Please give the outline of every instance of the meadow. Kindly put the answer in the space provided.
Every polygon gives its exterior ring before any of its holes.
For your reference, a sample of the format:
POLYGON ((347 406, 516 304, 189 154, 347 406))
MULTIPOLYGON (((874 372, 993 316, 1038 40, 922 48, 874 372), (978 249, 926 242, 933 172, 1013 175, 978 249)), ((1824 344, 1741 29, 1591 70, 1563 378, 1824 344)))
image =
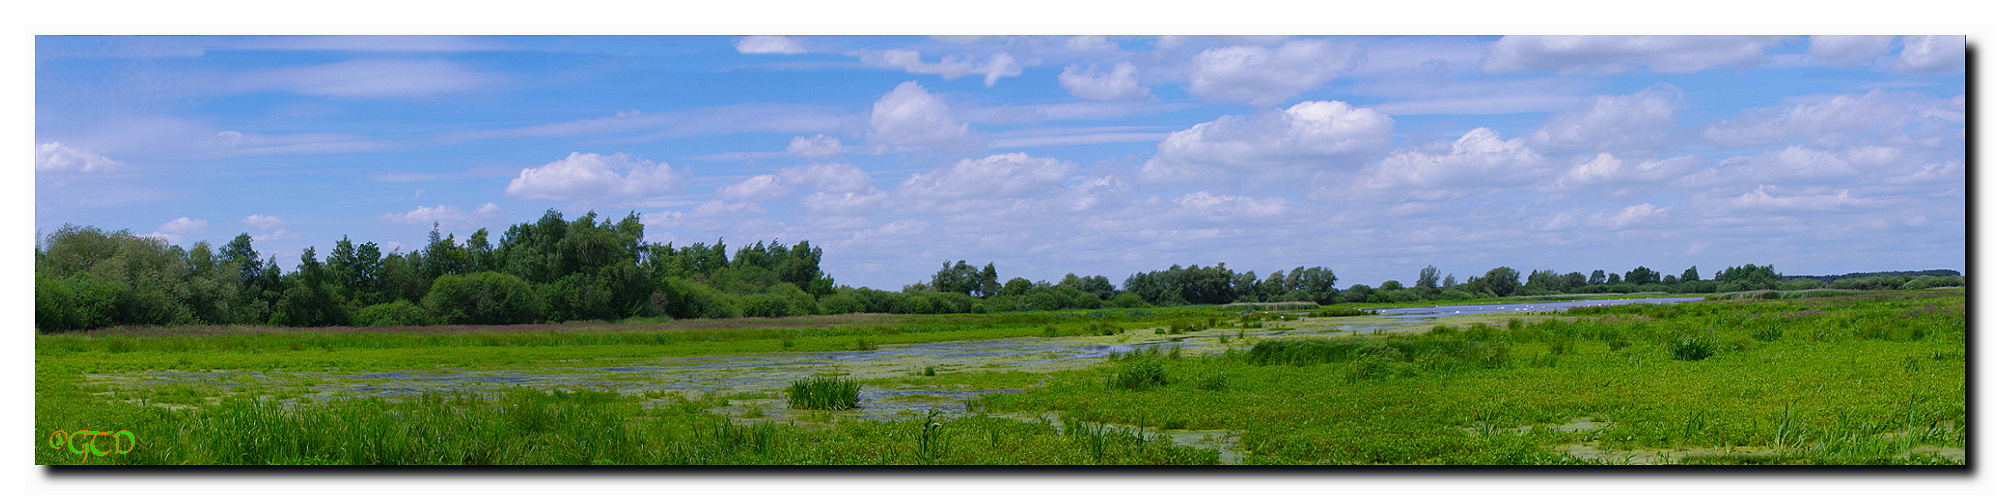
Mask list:
POLYGON ((1210 307, 914 316, 877 314, 794 318, 394 329, 229 328, 198 331, 145 328, 36 336, 36 463, 52 464, 1964 464, 1966 441, 1966 314, 1963 290, 1924 290, 1591 307, 1548 313, 1481 314, 1414 322, 1338 310, 1256 311, 1210 307))

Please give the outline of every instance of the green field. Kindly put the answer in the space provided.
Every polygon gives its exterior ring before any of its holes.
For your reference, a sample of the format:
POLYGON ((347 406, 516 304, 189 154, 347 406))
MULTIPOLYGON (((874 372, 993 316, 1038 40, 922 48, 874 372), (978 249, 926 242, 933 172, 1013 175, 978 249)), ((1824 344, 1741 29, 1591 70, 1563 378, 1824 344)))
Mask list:
POLYGON ((1475 315, 1411 324, 1379 316, 1304 317, 1296 311, 1247 313, 1211 307, 943 316, 866 315, 645 324, 533 325, 513 328, 170 330, 38 335, 36 345, 37 464, 1851 464, 1964 464, 1966 441, 1966 320, 1962 289, 1573 309, 1560 313, 1475 315), (860 384, 859 408, 842 409, 842 388, 860 384))

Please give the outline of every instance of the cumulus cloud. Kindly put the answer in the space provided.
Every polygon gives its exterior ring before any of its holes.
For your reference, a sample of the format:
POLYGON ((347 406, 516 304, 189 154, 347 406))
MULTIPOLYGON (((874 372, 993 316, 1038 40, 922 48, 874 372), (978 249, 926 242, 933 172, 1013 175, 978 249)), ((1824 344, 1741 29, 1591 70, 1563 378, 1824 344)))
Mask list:
POLYGON ((1560 189, 1602 185, 1652 184, 1680 177, 1692 170, 1701 161, 1699 157, 1688 155, 1642 161, 1625 160, 1608 153, 1599 153, 1593 157, 1574 166, 1559 179, 1553 188, 1560 189))
POLYGON ((896 194, 902 198, 924 202, 928 206, 976 204, 988 200, 1049 194, 1055 192, 1076 169, 1075 163, 1051 158, 1031 157, 1023 152, 993 155, 978 159, 963 159, 950 168, 915 174, 897 187, 896 194))
POLYGON ((1823 211, 1869 204, 1869 202, 1849 196, 1850 190, 1843 189, 1831 194, 1786 196, 1767 193, 1774 186, 1760 185, 1753 191, 1728 201, 1732 207, 1743 209, 1770 210, 1796 210, 1823 211))
POLYGON ((911 81, 900 84, 875 102, 869 117, 870 127, 868 140, 887 145, 911 146, 926 145, 948 145, 965 140, 968 135, 968 125, 958 122, 947 105, 916 82, 911 81))
POLYGON ((176 234, 188 234, 199 233, 205 231, 208 225, 208 221, 201 219, 192 219, 188 217, 181 217, 163 224, 156 229, 160 232, 176 234))
POLYGON ((1260 174, 1295 174, 1341 167, 1360 156, 1375 152, 1388 144, 1394 120, 1370 109, 1353 107, 1340 101, 1307 101, 1281 111, 1277 110, 1260 113, 1247 118, 1229 115, 1170 134, 1158 147, 1158 153, 1141 167, 1138 177, 1149 182, 1176 182, 1201 180, 1210 176, 1246 172, 1260 174))
POLYGON ((471 212, 467 212, 455 206, 449 205, 421 206, 408 212, 382 214, 379 218, 393 222, 416 224, 468 221, 478 218, 490 218, 498 215, 502 211, 496 204, 490 202, 471 212))
POLYGON ((1583 108, 1553 116, 1540 129, 1528 136, 1536 147, 1566 150, 1618 150, 1643 149, 1662 143, 1676 127, 1675 112, 1681 106, 1681 93, 1678 88, 1663 84, 1631 94, 1594 96, 1583 108))
POLYGON ((1222 218, 1239 218, 1243 217, 1260 218, 1280 215, 1286 212, 1291 204, 1282 198, 1262 198, 1243 196, 1211 194, 1205 191, 1198 191, 1178 197, 1173 203, 1184 209, 1222 218))
POLYGON ((1841 94, 1798 103, 1791 106, 1754 109, 1711 125, 1703 131, 1703 137, 1721 147, 1748 147, 1769 145, 1802 139, 1818 147, 1835 148, 1861 140, 1885 140, 1887 135, 1907 132, 1906 127, 1928 119, 1963 123, 1962 100, 1935 99, 1915 92, 1888 92, 1877 90, 1861 95, 1841 94))
POLYGON ((1895 40, 1895 36, 1859 35, 1816 35, 1809 38, 1809 53, 1815 58, 1830 64, 1845 65, 1866 64, 1873 61, 1885 52, 1895 40))
POLYGON ((1526 145, 1523 139, 1502 140, 1494 130, 1481 127, 1468 132, 1448 145, 1436 144, 1423 148, 1400 151, 1381 161, 1363 181, 1363 186, 1372 189, 1411 188, 1427 188, 1476 182, 1494 185, 1520 181, 1534 176, 1545 164, 1544 158, 1526 145))
POLYGON ((813 158, 824 158, 839 155, 842 151, 842 144, 838 138, 830 137, 823 134, 819 134, 809 138, 801 136, 795 137, 791 140, 787 148, 786 153, 791 156, 813 158))
POLYGON ((897 67, 914 74, 934 74, 949 79, 975 74, 984 75, 986 86, 992 87, 1000 77, 1020 76, 1022 67, 1011 54, 1000 52, 991 54, 983 64, 976 63, 976 56, 945 55, 938 63, 925 62, 918 51, 903 49, 858 52, 858 57, 866 64, 881 67, 897 67))
POLYGON ((1752 156, 1740 156, 1721 160, 1718 167, 1697 172, 1673 181, 1674 186, 1686 189, 1698 189, 1732 185, 1747 182, 1753 183, 1830 181, 1854 177, 1859 173, 1849 162, 1830 152, 1798 146, 1791 146, 1782 150, 1765 152, 1752 156))
POLYGON ((717 189, 715 196, 720 199, 744 201, 758 201, 778 199, 792 195, 793 191, 782 182, 777 175, 764 174, 755 176, 738 183, 717 189))
POLYGON ((829 214, 853 216, 870 215, 888 208, 890 200, 889 193, 872 189, 862 191, 848 192, 817 192, 802 197, 801 205, 810 212, 829 214))
POLYGON ((779 35, 756 35, 745 37, 739 40, 735 46, 740 53, 749 54, 799 54, 807 52, 803 45, 794 39, 779 35))
POLYGON ((285 221, 277 217, 260 214, 254 214, 239 220, 243 223, 257 228, 261 230, 267 230, 284 225, 285 221))
POLYGON ((622 153, 608 155, 574 152, 566 158, 538 167, 523 169, 518 176, 510 182, 505 192, 509 195, 529 199, 542 199, 562 201, 615 198, 640 198, 670 193, 681 188, 683 184, 682 176, 671 169, 668 164, 628 156, 622 153))
POLYGON ((1118 50, 1118 45, 1110 41, 1104 36, 1092 35, 1090 36, 1077 36, 1068 38, 1064 43, 1065 48, 1072 51, 1086 52, 1091 51, 1109 51, 1118 50))
POLYGON ((1623 208, 1592 212, 1580 209, 1557 213, 1534 227, 1546 231, 1590 230, 1613 231, 1642 227, 1665 221, 1669 212, 1668 207, 1657 207, 1648 203, 1623 208))
POLYGON ((424 97, 480 89, 501 81, 500 77, 480 72, 455 63, 429 60, 353 60, 321 65, 258 70, 239 75, 234 82, 237 89, 248 91, 277 90, 307 95, 350 98, 424 97))
POLYGON ((1089 99, 1106 101, 1143 98, 1151 96, 1150 90, 1138 83, 1138 68, 1129 62, 1119 62, 1108 72, 1100 72, 1098 66, 1093 64, 1086 68, 1076 65, 1068 65, 1058 77, 1060 84, 1073 95, 1089 99))
POLYGON ((868 173, 850 164, 838 163, 815 163, 799 167, 790 168, 781 170, 779 175, 787 182, 807 187, 814 190, 833 193, 854 193, 866 190, 870 185, 870 177, 868 173))
POLYGON ((1481 66, 1485 71, 1495 73, 1526 71, 1543 71, 1560 73, 1613 74, 1643 68, 1660 73, 1688 73, 1721 66, 1749 66, 1764 62, 1766 49, 1786 41, 1787 37, 1773 36, 1656 35, 1634 36, 1563 35, 1557 36, 1519 36, 1511 35, 1494 42, 1481 66))
POLYGON ((1903 49, 1899 55, 1895 66, 1897 70, 1921 73, 1959 72, 1964 70, 1965 37, 1955 35, 1947 36, 1927 35, 1925 36, 1906 36, 1902 39, 1903 49))
POLYGON ((87 173, 107 172, 122 164, 83 147, 65 145, 58 142, 48 142, 37 145, 34 165, 37 172, 87 173))
POLYGON ((1272 105, 1305 91, 1318 88, 1341 73, 1353 68, 1362 60, 1361 51, 1356 47, 1336 44, 1328 40, 1293 40, 1274 48, 1240 45, 1208 49, 1195 56, 1189 71, 1188 92, 1204 100, 1241 102, 1257 105, 1272 105))

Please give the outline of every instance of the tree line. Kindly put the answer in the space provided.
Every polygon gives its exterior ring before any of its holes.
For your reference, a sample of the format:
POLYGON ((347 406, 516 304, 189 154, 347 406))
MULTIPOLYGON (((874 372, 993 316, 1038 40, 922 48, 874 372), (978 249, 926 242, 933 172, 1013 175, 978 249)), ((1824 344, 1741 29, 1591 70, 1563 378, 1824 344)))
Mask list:
POLYGON ((68 225, 36 243, 36 325, 43 332, 91 329, 115 325, 248 324, 288 326, 415 326, 439 324, 504 324, 661 318, 781 317, 820 314, 873 313, 920 314, 1147 307, 1248 302, 1383 303, 1580 293, 1703 293, 1824 287, 1878 289, 1963 286, 1963 277, 1887 275, 1823 282, 1785 278, 1768 265, 1733 266, 1705 280, 1694 266, 1675 276, 1640 267, 1624 273, 1533 270, 1526 277, 1506 266, 1464 280, 1425 266, 1410 287, 1395 280, 1340 289, 1334 271, 1318 266, 1271 272, 1233 271, 1222 263, 1134 273, 1115 285, 1109 277, 1069 274, 1055 283, 1016 277, 1002 281, 996 266, 946 262, 928 281, 911 284, 896 292, 838 285, 821 267, 822 250, 808 243, 757 242, 732 251, 721 241, 681 246, 643 242, 644 226, 635 212, 615 221, 592 212, 569 220, 552 208, 536 221, 512 225, 496 240, 483 228, 462 239, 433 228, 424 246, 407 252, 342 237, 322 258, 316 247, 305 247, 291 272, 255 248, 249 234, 240 234, 219 249, 201 241, 186 248, 132 233, 68 225))

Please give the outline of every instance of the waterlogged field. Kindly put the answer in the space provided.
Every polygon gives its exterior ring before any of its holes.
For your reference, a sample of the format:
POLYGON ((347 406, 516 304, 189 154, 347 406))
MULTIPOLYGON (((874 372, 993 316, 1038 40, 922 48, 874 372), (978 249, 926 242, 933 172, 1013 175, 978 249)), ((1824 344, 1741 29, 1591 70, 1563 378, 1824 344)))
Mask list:
POLYGON ((36 457, 40 464, 1787 464, 1964 464, 1966 325, 1962 290, 1620 305, 1519 312, 1410 316, 1208 308, 920 317, 876 315, 663 324, 571 325, 500 329, 151 330, 38 336, 36 359, 36 457))

